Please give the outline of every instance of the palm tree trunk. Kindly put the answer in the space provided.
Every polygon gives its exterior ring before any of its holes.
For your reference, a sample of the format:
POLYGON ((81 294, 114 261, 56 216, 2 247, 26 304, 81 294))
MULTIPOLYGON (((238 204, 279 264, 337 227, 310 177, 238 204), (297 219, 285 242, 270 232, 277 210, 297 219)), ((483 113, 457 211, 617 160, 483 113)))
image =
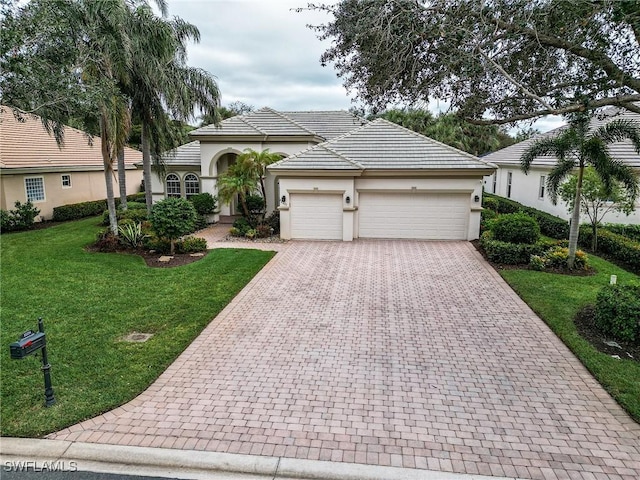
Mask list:
POLYGON ((151 174, 151 161, 150 148, 147 123, 143 121, 142 124, 141 137, 141 141, 143 160, 143 177, 145 189, 145 200, 147 208, 147 213, 151 214, 152 205, 151 174))
POLYGON ((127 196, 126 183, 125 160, 125 152, 123 146, 118 153, 117 165, 118 167, 118 179, 120 199, 120 207, 123 211, 127 209, 127 196))
POLYGON ((575 264, 575 258, 579 233, 580 211, 581 201, 581 193, 583 181, 584 167, 582 164, 579 168, 578 177, 576 188, 576 192, 574 200, 574 206, 571 218, 571 221, 569 237, 569 251, 567 265, 569 269, 573 269, 575 264))
POLYGON ((113 160, 111 157, 111 150, 108 145, 110 141, 105 124, 105 119, 101 117, 101 149, 103 160, 107 200, 107 204, 109 215, 110 228, 112 233, 117 236, 118 234, 118 228, 113 183, 113 160))

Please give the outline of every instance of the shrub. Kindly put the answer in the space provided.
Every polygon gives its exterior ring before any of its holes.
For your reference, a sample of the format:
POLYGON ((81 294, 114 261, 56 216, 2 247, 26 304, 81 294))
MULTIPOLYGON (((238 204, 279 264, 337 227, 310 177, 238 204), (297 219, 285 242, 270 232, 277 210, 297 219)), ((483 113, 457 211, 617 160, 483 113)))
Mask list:
POLYGON ((492 210, 498 213, 513 213, 521 211, 532 217, 538 222, 542 234, 557 239, 566 239, 569 235, 569 222, 543 211, 530 207, 525 206, 512 200, 496 195, 490 194, 485 192, 483 195, 483 206, 492 210))
POLYGON ((539 255, 531 255, 529 265, 533 270, 541 271, 545 269, 546 265, 546 263, 544 257, 539 255))
MULTIPOLYGON (((569 250, 567 247, 557 246, 547 251, 543 256, 545 262, 545 266, 550 268, 567 269, 568 267, 567 263, 569 255, 569 250)), ((588 268, 588 256, 581 250, 577 250, 575 255, 574 268, 577 269, 584 269, 588 268)))
POLYGON ((520 244, 500 241, 493 238, 493 231, 485 231, 480 238, 480 244, 486 254, 488 259, 492 262, 507 265, 529 264, 532 255, 542 255, 548 247, 548 242, 540 242, 536 244, 520 244))
POLYGON ((252 215, 262 214, 265 209, 265 201, 263 197, 259 195, 247 195, 246 200, 247 208, 252 215))
POLYGON ((481 211, 481 217, 480 228, 481 232, 491 229, 492 225, 492 221, 499 215, 493 210, 485 208, 485 209, 481 211))
POLYGON ((628 341, 640 340, 640 285, 607 285, 601 289, 597 296, 595 314, 595 320, 596 324, 605 334, 610 335, 617 339, 628 341))
POLYGON ((11 231, 11 218, 9 212, 5 210, 0 210, 0 231, 3 232, 7 231, 11 231))
POLYGON ((135 223, 130 220, 121 223, 118 228, 120 241, 123 245, 136 249, 141 246, 146 236, 143 232, 141 223, 135 223))
POLYGON ((232 236, 239 237, 245 236, 244 235, 238 228, 234 227, 233 227, 229 230, 229 234, 232 236))
POLYGON ((163 254, 170 253, 171 247, 171 243, 168 239, 160 238, 154 235, 148 235, 143 242, 144 248, 148 250, 163 254))
POLYGON ((192 203, 182 198, 169 198, 159 202, 154 205, 149 219, 153 229, 158 237, 169 239, 171 244, 171 253, 173 254, 175 250, 175 240, 194 231, 197 215, 194 207, 192 203))
POLYGON ((30 201, 23 203, 16 201, 15 204, 15 209, 7 211, 2 211, 1 216, 1 227, 2 231, 13 231, 28 230, 33 226, 35 219, 41 211, 35 207, 30 201))
POLYGON ((257 234, 256 229, 250 229, 245 233, 245 237, 250 239, 254 239, 255 238, 257 234))
POLYGON ((102 252, 113 252, 118 250, 120 244, 118 236, 114 235, 110 229, 106 229, 98 232, 94 246, 98 250, 102 252))
POLYGON ((250 230, 252 227, 247 218, 243 217, 240 217, 234 221, 233 226, 238 232, 240 234, 237 236, 245 236, 248 230, 250 230))
POLYGON ((531 217, 523 213, 516 213, 501 215, 492 222, 491 229, 493 231, 495 240, 511 243, 522 244, 535 244, 540 237, 540 228, 537 222, 531 217))
POLYGON ((259 225, 255 228, 256 233, 256 237, 259 238, 265 238, 271 236, 272 232, 272 227, 269 225, 264 223, 259 225))
POLYGON ((207 243, 205 239, 197 237, 189 236, 184 238, 176 243, 176 248, 179 253, 191 253, 202 252, 207 250, 207 243))
POLYGON ((269 225, 272 230, 272 234, 276 235, 280 233, 280 210, 276 210, 271 213, 265 218, 264 223, 269 225))
POLYGON ((207 228, 209 224, 206 217, 202 215, 197 215, 194 230, 195 231, 201 230, 207 228))
MULTIPOLYGON (((137 208, 122 210, 118 208, 116 211, 116 217, 118 222, 121 222, 122 220, 129 219, 135 222, 142 222, 148 219, 147 211, 145 205, 144 209, 137 208)), ((104 210, 102 218, 102 225, 107 226, 110 224, 109 215, 109 210, 104 210)))
POLYGON ((143 209, 146 210, 146 203, 143 202, 129 201, 127 203, 127 208, 130 210, 139 210, 143 209))
POLYGON ((217 205, 217 199, 209 193, 205 192, 205 193, 198 194, 190 197, 189 200, 192 202, 197 213, 202 216, 214 213, 217 205))

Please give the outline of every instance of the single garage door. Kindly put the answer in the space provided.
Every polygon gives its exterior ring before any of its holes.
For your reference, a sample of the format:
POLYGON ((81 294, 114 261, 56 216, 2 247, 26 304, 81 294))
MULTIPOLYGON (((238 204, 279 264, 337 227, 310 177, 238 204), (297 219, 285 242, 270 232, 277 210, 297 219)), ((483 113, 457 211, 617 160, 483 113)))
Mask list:
POLYGON ((359 237, 364 238, 391 238, 414 239, 466 240, 470 210, 469 201, 469 194, 421 193, 372 193, 364 192, 359 194, 359 237))
POLYGON ((342 196, 338 194, 294 193, 290 197, 291 238, 296 239, 343 240, 343 219, 342 196))

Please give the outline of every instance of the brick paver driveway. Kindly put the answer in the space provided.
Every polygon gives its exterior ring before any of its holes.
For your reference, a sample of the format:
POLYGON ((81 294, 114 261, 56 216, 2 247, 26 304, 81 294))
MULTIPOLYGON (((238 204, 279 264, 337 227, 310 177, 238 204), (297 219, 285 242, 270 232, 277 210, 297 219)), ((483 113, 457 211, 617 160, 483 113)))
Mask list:
POLYGON ((59 439, 352 462, 538 479, 640 479, 639 426, 629 419, 569 351, 488 266, 467 242, 358 241, 350 243, 290 242, 145 394, 119 409, 50 436, 59 439))

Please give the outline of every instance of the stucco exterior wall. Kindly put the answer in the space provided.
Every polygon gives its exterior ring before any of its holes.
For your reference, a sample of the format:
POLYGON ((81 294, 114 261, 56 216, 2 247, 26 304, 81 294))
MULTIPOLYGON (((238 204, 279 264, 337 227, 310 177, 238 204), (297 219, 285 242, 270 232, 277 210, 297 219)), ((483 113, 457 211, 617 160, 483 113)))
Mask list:
MULTIPOLYGON (((0 177, 2 194, 0 196, 1 203, 0 208, 4 210, 13 209, 16 201, 27 202, 25 183, 25 178, 43 178, 45 200, 33 202, 35 207, 41 210, 37 221, 43 219, 48 220, 52 218, 54 208, 59 206, 95 200, 101 200, 106 198, 106 191, 104 171, 80 171, 48 173, 14 174, 3 172, 0 177), (62 175, 71 175, 71 187, 62 187, 62 175)), ((142 170, 126 170, 127 184, 127 194, 133 194, 140 191, 142 176, 142 170)), ((114 180, 114 191, 118 196, 117 176, 114 180)))
MULTIPOLYGON (((548 177, 549 168, 537 167, 532 168, 526 176, 517 166, 504 166, 500 167, 496 172, 495 192, 493 188, 494 182, 494 175, 483 178, 485 191, 505 197, 526 205, 549 213, 562 219, 569 220, 570 216, 566 205, 560 198, 554 206, 546 187, 543 198, 539 197, 541 176, 548 177), (509 171, 512 175, 511 195, 509 196, 507 191, 509 171)), ((640 198, 636 204, 636 210, 630 215, 608 213, 604 218, 603 222, 608 223, 640 224, 640 198)), ((587 222, 588 218, 582 214, 582 221, 587 222)))

